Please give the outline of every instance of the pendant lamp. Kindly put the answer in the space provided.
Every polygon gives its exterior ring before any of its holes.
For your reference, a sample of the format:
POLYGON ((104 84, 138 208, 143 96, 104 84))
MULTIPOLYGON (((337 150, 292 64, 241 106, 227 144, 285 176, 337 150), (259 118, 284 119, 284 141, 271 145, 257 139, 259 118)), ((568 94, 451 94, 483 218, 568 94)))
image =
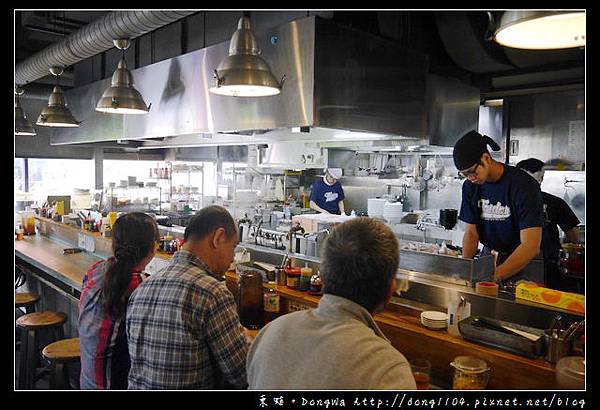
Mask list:
POLYGON ((17 86, 15 89, 15 135, 20 135, 35 136, 36 132, 31 123, 26 117, 24 112, 21 106, 20 97, 24 92, 24 90, 17 86))
POLYGON ((125 50, 129 47, 131 43, 129 39, 119 39, 113 40, 113 44, 122 51, 122 57, 112 77, 111 86, 105 90, 102 96, 98 102, 95 110, 99 112, 118 114, 148 114, 151 104, 147 107, 142 96, 133 86, 133 77, 127 66, 125 58, 125 50))
POLYGON ((507 47, 535 50, 561 49, 579 47, 585 47, 586 41, 586 15, 584 11, 506 11, 502 16, 499 26, 494 34, 494 38, 498 43, 507 47))
POLYGON ((230 43, 228 56, 224 59, 214 71, 216 82, 214 86, 210 88, 210 92, 220 95, 239 97, 256 97, 278 95, 281 91, 285 77, 284 75, 279 83, 265 60, 260 57, 261 51, 250 28, 250 19, 246 16, 239 18, 237 29, 232 36, 230 43))
POLYGON ((50 68, 50 73, 56 77, 56 84, 49 98, 48 106, 43 109, 37 120, 36 125, 50 127, 79 127, 81 122, 77 121, 67 107, 65 98, 64 98, 62 90, 59 85, 59 78, 63 73, 63 67, 54 66, 50 68))

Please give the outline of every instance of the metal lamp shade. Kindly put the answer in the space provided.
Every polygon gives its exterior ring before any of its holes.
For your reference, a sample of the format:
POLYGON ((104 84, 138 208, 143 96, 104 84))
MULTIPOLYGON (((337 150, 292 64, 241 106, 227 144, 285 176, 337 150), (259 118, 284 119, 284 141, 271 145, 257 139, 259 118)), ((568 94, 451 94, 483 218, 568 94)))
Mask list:
POLYGON ((95 110, 99 112, 119 114, 147 114, 151 106, 146 106, 142 96, 133 86, 133 77, 131 73, 127 68, 125 60, 121 59, 117 68, 113 74, 110 87, 106 89, 97 104, 95 110))
POLYGON ((535 50, 561 49, 579 47, 584 47, 586 43, 586 31, 585 12, 549 11, 507 11, 503 15, 499 26, 494 35, 495 40, 500 44, 508 47, 535 50))
POLYGON ((238 28, 232 37, 229 49, 229 54, 219 65, 215 71, 216 83, 209 91, 215 94, 229 96, 250 97, 269 96, 279 94, 283 85, 276 79, 267 63, 260 56, 261 51, 258 47, 256 40, 250 29, 250 20, 246 17, 241 17, 238 23, 238 28))
POLYGON ((24 112, 21 106, 19 98, 17 94, 15 101, 15 135, 25 135, 32 136, 37 135, 35 131, 32 124, 30 122, 26 117, 24 112))
POLYGON ((50 96, 48 106, 43 109, 37 120, 36 125, 50 127, 79 127, 80 123, 75 119, 70 111, 66 106, 66 103, 61 89, 57 84, 54 88, 50 96))

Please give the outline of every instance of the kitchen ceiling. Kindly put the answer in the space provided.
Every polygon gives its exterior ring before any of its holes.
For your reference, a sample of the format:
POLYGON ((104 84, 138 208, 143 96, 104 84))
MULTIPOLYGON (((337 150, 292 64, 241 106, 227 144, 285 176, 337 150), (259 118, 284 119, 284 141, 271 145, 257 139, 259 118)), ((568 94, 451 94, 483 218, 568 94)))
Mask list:
MULTIPOLYGON (((487 39, 489 32, 489 14, 483 11, 335 11, 331 13, 331 20, 359 29, 369 31, 429 55, 431 73, 453 76, 480 88, 483 94, 526 88, 574 84, 584 84, 585 49, 538 51, 509 49, 487 39)), ((111 11, 61 10, 45 11, 15 11, 15 65, 73 33, 111 11)), ((73 86, 73 67, 67 67, 61 81, 63 87, 73 86)), ((53 80, 49 75, 34 82, 44 84, 52 84, 53 80)), ((502 12, 493 12, 492 16, 498 20, 502 12)))

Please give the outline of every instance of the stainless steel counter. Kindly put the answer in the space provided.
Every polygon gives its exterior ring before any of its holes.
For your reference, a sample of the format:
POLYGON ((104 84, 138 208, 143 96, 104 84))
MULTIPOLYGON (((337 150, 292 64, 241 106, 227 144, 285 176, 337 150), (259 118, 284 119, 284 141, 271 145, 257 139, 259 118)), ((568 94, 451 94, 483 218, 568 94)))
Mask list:
MULTIPOLYGON (((557 314, 563 316, 565 323, 582 320, 583 316, 563 309, 555 309, 547 306, 514 299, 514 295, 500 293, 500 297, 493 297, 477 294, 473 287, 434 280, 420 273, 398 269, 397 278, 408 279, 410 285, 408 291, 402 293, 401 297, 393 296, 391 303, 407 306, 420 310, 438 310, 445 311, 450 300, 463 296, 471 305, 471 314, 485 316, 542 329, 549 327, 553 317, 557 314)), ((247 243, 241 243, 238 247, 245 248, 250 252, 252 260, 268 263, 275 265, 280 265, 286 252, 281 250, 272 249, 247 243)), ((320 268, 320 259, 292 253, 291 257, 295 258, 297 266, 303 266, 305 263, 315 271, 320 268)))

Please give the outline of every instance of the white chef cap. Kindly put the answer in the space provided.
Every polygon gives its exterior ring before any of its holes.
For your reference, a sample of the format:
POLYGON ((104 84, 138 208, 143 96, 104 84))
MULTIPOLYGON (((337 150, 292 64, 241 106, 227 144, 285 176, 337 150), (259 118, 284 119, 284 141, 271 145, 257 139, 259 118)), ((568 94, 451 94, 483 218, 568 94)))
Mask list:
POLYGON ((340 179, 342 176, 342 169, 340 168, 329 168, 328 167, 327 172, 332 178, 336 179, 340 179))

